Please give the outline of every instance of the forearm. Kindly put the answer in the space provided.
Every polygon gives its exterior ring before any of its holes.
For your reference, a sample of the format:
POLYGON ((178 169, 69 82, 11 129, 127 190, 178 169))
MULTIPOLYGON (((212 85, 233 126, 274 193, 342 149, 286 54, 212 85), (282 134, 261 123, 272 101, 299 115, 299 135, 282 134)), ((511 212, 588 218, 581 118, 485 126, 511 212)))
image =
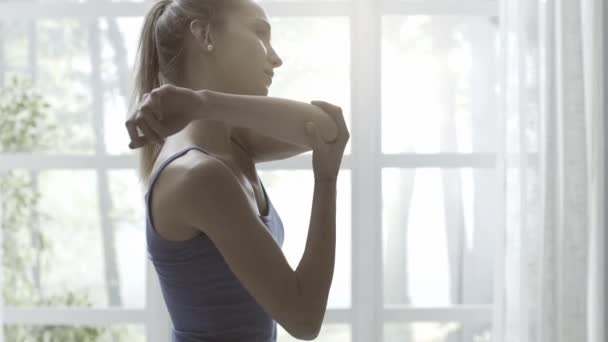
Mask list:
POLYGON ((205 97, 206 107, 205 113, 196 113, 203 119, 220 121, 232 126, 242 127, 251 129, 263 135, 269 136, 287 142, 302 146, 310 146, 309 140, 306 134, 305 126, 307 122, 312 121, 316 124, 323 138, 327 141, 333 141, 337 134, 337 127, 334 121, 323 109, 311 104, 287 99, 274 97, 249 95, 241 95, 219 92, 204 89, 198 92, 205 97))
POLYGON ((336 201, 337 191, 335 182, 315 182, 310 223, 305 250, 296 271, 296 275, 300 286, 300 292, 304 307, 308 307, 308 313, 317 326, 322 324, 334 272, 336 231, 336 201))

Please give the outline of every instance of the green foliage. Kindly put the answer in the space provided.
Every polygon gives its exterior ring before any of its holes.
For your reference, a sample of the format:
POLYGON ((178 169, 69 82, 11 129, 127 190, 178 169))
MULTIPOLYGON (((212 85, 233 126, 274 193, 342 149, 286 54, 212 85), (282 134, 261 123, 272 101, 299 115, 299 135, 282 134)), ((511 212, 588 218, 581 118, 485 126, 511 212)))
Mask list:
MULTIPOLYGON (((48 293, 48 289, 41 288, 40 283, 35 276, 38 258, 45 256, 52 260, 54 251, 50 238, 44 235, 44 231, 36 229, 37 221, 42 215, 37 209, 40 195, 35 186, 35 175, 29 170, 12 170, 4 174, 0 174, 0 189, 2 204, 0 220, 3 236, 2 281, 2 293, 5 306, 47 307, 90 307, 94 304, 89 300, 89 293, 64 290, 59 293, 48 293)), ((37 152, 53 149, 57 143, 56 125, 48 115, 49 104, 33 88, 29 81, 13 78, 7 87, 0 89, 0 153, 37 152)), ((119 332, 116 327, 33 326, 14 325, 4 326, 5 340, 13 342, 46 341, 68 342, 101 341, 103 336, 111 333, 112 337, 109 341, 127 341, 125 331, 119 332)))
POLYGON ((41 95, 35 92, 29 81, 13 77, 9 85, 0 90, 0 133, 0 152, 24 152, 39 151, 53 147, 52 132, 57 128, 56 124, 50 121, 50 117, 46 114, 49 104, 44 101, 41 95))

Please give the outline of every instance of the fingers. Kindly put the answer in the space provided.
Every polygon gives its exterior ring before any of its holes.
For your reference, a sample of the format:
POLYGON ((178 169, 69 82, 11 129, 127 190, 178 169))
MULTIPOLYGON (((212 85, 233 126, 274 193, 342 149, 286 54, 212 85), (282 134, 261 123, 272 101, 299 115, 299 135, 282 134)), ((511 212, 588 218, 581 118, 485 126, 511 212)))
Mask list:
POLYGON ((138 148, 147 144, 154 141, 160 144, 163 144, 163 139, 150 128, 148 124, 142 116, 140 116, 136 119, 131 119, 127 120, 126 125, 129 135, 131 141, 128 147, 132 149, 138 148), (142 131, 144 135, 142 136, 139 135, 138 128, 142 131))
MULTIPOLYGON (((133 117, 127 120, 125 124, 131 141, 134 146, 137 144, 133 144, 140 140, 136 127, 136 125, 133 117)), ((131 147, 131 143, 129 146, 132 148, 137 148, 135 147, 131 147)))
POLYGON ((311 101, 310 103, 312 104, 320 107, 330 114, 332 117, 337 119, 337 122, 342 123, 346 126, 345 123, 341 107, 322 101, 311 101))
POLYGON ((164 140, 163 137, 164 129, 159 120, 163 118, 158 106, 160 99, 157 93, 153 89, 152 93, 147 93, 142 96, 141 104, 132 116, 126 122, 126 126, 131 142, 128 146, 132 149, 141 147, 152 141, 162 145, 164 140), (141 137, 138 132, 138 128, 145 134, 141 137))
POLYGON ((136 133, 135 134, 136 137, 130 142, 129 147, 132 149, 138 148, 143 146, 149 143, 149 138, 143 135, 138 135, 143 132, 137 127, 135 123, 133 124, 136 126, 133 126, 136 133))
POLYGON ((321 138, 315 124, 312 122, 307 122, 306 125, 306 133, 313 148, 313 150, 317 150, 321 142, 321 138))
POLYGON ((322 107, 329 109, 327 110, 338 111, 342 111, 341 107, 335 105, 324 101, 316 100, 314 100, 310 103, 322 107))
POLYGON ((158 87, 149 93, 145 93, 142 97, 140 104, 138 108, 138 112, 147 112, 151 114, 155 117, 157 121, 162 121, 163 116, 159 106, 160 102, 160 97, 158 87))
POLYGON ((149 139, 148 139, 145 137, 141 137, 130 143, 129 144, 129 148, 134 149, 139 148, 146 145, 150 143, 149 139))
POLYGON ((167 135, 165 127, 161 124, 157 118, 148 107, 144 106, 141 111, 141 117, 160 139, 163 140, 167 135))
POLYGON ((340 139, 340 137, 344 135, 347 142, 350 136, 341 108, 333 104, 322 101, 311 101, 310 103, 314 105, 318 106, 324 110, 329 116, 333 118, 336 123, 338 127, 338 133, 336 137, 333 141, 327 143, 334 143, 340 139))
POLYGON ((148 137, 148 139, 155 142, 161 145, 163 141, 159 134, 158 134, 152 129, 151 129, 146 120, 145 115, 141 116, 139 116, 137 120, 136 118, 137 127, 138 127, 143 131, 144 135, 144 136, 148 137))
POLYGON ((149 99, 150 98, 150 109, 158 121, 162 121, 163 120, 163 116, 161 104, 161 96, 159 96, 158 91, 154 90, 150 93, 149 99))
POLYGON ((332 144, 338 141, 340 137, 340 129, 338 121, 334 116, 333 114, 336 111, 335 106, 329 104, 329 103, 322 101, 314 101, 314 100, 310 102, 311 104, 321 108, 322 110, 330 116, 335 123, 337 128, 336 137, 332 140, 327 140, 323 139, 323 142, 328 144, 332 144))
POLYGON ((342 111, 341 107, 322 101, 312 101, 311 104, 313 104, 317 105, 326 110, 331 117, 333 117, 343 130, 348 131, 348 130, 342 111))

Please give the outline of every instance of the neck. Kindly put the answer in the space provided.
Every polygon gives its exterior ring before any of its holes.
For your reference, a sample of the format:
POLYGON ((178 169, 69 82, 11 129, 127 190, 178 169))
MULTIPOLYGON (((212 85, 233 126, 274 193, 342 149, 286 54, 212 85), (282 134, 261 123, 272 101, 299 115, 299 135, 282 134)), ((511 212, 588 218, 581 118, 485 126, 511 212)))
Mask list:
POLYGON ((231 140, 232 128, 224 123, 216 121, 204 120, 195 120, 186 127, 183 131, 183 135, 189 145, 194 145, 212 154, 224 156, 234 155, 234 151, 231 140))
POLYGON ((207 120, 195 120, 181 131, 165 139, 164 147, 170 151, 177 151, 193 145, 201 149, 214 156, 229 158, 236 162, 240 169, 244 172, 250 172, 255 165, 236 136, 241 132, 236 128, 217 121, 207 120))

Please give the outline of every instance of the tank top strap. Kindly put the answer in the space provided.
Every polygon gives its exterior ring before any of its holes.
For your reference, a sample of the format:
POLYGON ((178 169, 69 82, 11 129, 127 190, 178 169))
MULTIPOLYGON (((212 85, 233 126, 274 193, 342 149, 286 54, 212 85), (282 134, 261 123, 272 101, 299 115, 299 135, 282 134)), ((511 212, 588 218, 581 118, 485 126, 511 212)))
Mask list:
POLYGON ((183 155, 189 151, 193 149, 196 149, 204 153, 208 154, 210 154, 199 147, 195 146, 189 146, 178 152, 172 155, 164 161, 155 173, 153 174, 147 190, 146 189, 145 196, 147 197, 151 189, 155 183, 160 174, 160 173, 169 163, 183 155))
MULTIPOLYGON (((161 172, 169 163, 183 155, 189 151, 195 149, 200 151, 206 154, 210 155, 209 153, 197 146, 189 146, 167 158, 161 165, 157 171, 153 174, 150 182, 148 188, 145 193, 145 198, 147 198, 149 194, 150 190, 154 185, 161 172)), ((260 215, 258 212, 258 216, 264 219, 266 219, 270 217, 272 209, 271 208, 272 204, 270 199, 267 194, 265 187, 261 179, 258 176, 258 179, 262 188, 265 199, 268 207, 267 211, 268 211, 267 215, 260 215)))

